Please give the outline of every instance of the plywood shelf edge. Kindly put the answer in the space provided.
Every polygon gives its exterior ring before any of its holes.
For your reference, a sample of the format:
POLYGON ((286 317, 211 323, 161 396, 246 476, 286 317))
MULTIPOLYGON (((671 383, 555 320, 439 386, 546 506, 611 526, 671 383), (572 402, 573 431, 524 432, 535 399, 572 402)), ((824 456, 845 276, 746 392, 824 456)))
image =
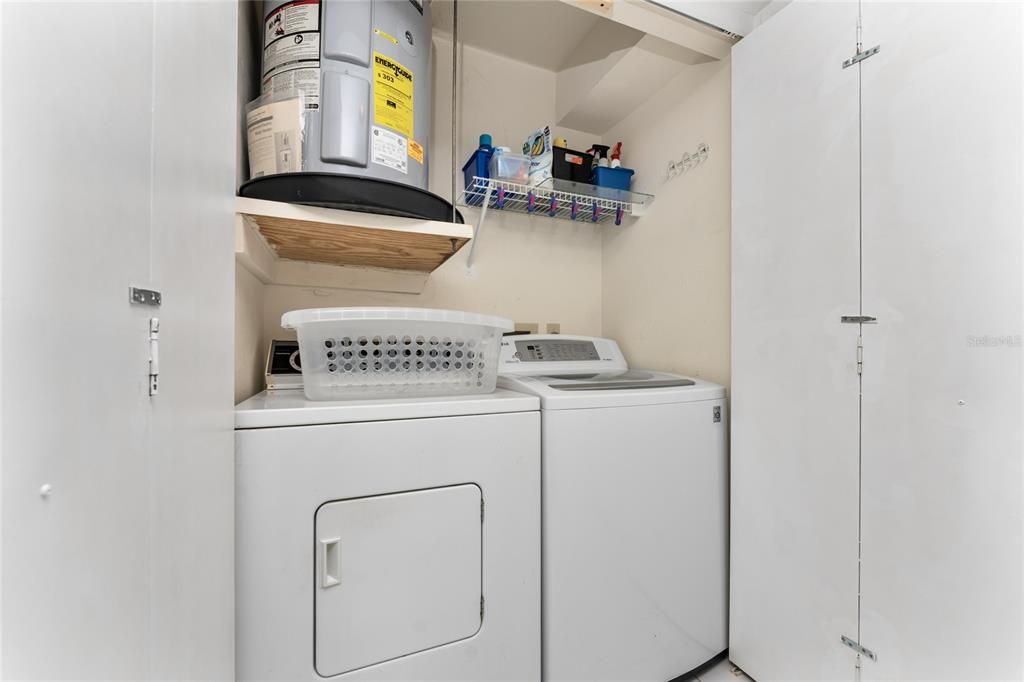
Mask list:
POLYGON ((236 262, 264 283, 319 288, 337 288, 412 293, 420 293, 430 273, 445 262, 472 238, 472 227, 464 224, 393 217, 243 198, 236 198, 236 262))

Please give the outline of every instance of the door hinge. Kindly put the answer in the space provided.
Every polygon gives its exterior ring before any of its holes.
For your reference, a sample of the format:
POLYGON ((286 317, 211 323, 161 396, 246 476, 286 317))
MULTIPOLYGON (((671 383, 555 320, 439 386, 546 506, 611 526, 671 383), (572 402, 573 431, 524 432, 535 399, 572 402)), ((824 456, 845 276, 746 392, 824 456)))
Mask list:
POLYGON ((873 661, 877 661, 877 657, 876 653, 865 647, 858 642, 844 635, 840 637, 842 643, 856 652, 868 658, 873 661))
POLYGON ((485 500, 481 499, 480 504, 480 518, 482 524, 484 520, 484 518, 485 512, 484 501, 485 500))
POLYGON ((485 602, 484 597, 485 596, 481 595, 480 600, 480 617, 481 621, 483 620, 484 616, 485 606, 485 602))
POLYGON ((848 68, 873 56, 880 51, 880 44, 867 50, 860 50, 853 56, 843 62, 842 67, 844 69, 848 68))
POLYGON ((857 361, 857 374, 862 376, 863 372, 864 359, 863 350, 863 336, 858 336, 857 343, 857 353, 856 357, 857 361))
POLYGON ((721 411, 721 406, 713 406, 713 423, 717 423, 721 422, 722 418, 721 411))
POLYGON ((841 316, 841 323, 846 324, 877 324, 877 318, 872 316, 858 315, 841 316))
POLYGON ((162 302, 162 296, 159 291, 136 287, 130 287, 130 302, 136 304, 154 306, 160 306, 162 302))
POLYGON ((149 325, 149 350, 150 354, 149 361, 149 396, 155 396, 158 392, 159 364, 159 318, 150 318, 149 325))

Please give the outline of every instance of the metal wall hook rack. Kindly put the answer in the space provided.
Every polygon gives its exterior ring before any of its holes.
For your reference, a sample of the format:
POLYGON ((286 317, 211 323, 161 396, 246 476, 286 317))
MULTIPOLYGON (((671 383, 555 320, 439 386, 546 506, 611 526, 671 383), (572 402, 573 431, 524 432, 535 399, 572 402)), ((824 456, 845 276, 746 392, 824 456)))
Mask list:
POLYGON ((669 161, 667 169, 667 179, 671 179, 677 176, 687 172, 706 161, 709 157, 710 147, 705 143, 701 143, 693 154, 688 152, 683 154, 682 158, 677 161, 669 161))

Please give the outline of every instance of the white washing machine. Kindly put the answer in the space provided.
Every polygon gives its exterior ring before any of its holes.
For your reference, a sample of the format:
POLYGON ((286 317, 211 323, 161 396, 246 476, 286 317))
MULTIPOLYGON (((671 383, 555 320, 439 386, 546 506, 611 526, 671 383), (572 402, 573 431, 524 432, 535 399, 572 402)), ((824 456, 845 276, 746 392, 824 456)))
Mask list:
POLYGON ((507 391, 478 396, 311 403, 297 389, 262 393, 236 407, 236 673, 240 680, 537 680, 540 675, 540 430, 537 398, 507 391))
POLYGON ((723 386, 660 372, 630 370, 615 341, 588 337, 526 335, 504 337, 500 360, 500 386, 540 396, 542 409, 542 664, 544 680, 619 680, 665 682, 701 666, 727 649, 728 497, 726 398, 723 386))

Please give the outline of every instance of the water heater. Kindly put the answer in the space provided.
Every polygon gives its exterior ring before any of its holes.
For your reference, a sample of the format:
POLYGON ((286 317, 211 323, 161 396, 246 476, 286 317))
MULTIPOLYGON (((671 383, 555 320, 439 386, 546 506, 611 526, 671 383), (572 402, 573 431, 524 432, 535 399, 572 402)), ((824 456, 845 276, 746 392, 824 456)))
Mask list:
POLYGON ((260 91, 265 97, 301 92, 304 110, 300 171, 256 176, 240 188, 241 196, 451 221, 453 214, 451 204, 427 191, 432 103, 430 7, 422 0, 268 0, 264 2, 260 91))

